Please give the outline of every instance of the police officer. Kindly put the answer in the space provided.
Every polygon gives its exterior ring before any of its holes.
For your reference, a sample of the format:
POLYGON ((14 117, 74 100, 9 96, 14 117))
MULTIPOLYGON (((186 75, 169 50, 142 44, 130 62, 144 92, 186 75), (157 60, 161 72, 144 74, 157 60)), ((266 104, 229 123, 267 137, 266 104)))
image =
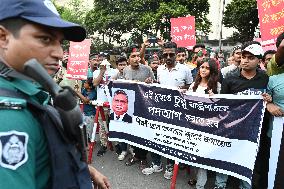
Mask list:
MULTIPOLYGON (((62 20, 51 1, 47 0, 0 0, 0 63, 5 66, 20 73, 23 72, 23 66, 25 62, 34 57, 46 70, 50 74, 54 74, 58 68, 59 61, 63 56, 63 51, 61 45, 63 39, 74 41, 81 41, 86 37, 86 33, 85 29, 78 25, 62 20)), ((52 188, 50 183, 52 179, 54 180, 52 173, 62 171, 60 170, 52 170, 50 164, 61 157, 51 157, 49 149, 48 137, 39 121, 33 113, 27 106, 27 99, 2 95, 0 94, 0 171, 1 189, 15 188, 30 189, 52 188)), ((49 95, 37 84, 30 80, 26 80, 24 76, 19 78, 7 77, 3 71, 0 75, 0 88, 18 92, 35 103, 42 105, 46 105, 49 101, 49 95)), ((100 173, 93 167, 85 165, 93 181, 98 184, 98 188, 106 189, 111 188, 108 179, 100 173)), ((76 188, 81 188, 79 184, 76 188)), ((79 183, 82 178, 77 180, 79 183)))

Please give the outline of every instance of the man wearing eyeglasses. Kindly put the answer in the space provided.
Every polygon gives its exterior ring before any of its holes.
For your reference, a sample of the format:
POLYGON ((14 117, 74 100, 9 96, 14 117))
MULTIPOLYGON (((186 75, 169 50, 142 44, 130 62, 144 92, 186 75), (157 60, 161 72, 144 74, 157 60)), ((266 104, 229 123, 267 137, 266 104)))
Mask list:
MULTIPOLYGON (((185 65, 181 64, 176 61, 176 54, 177 44, 173 42, 170 41, 163 44, 163 60, 164 64, 158 67, 157 72, 157 80, 159 84, 175 87, 187 89, 192 82, 193 81, 190 69, 185 65)), ((155 172, 159 172, 163 171, 163 168, 161 162, 161 156, 157 154, 151 153, 152 158, 152 162, 151 166, 146 168, 142 170, 142 174, 149 175, 155 172)), ((172 179, 174 162, 175 161, 169 160, 164 174, 164 178, 168 179, 172 179)))
POLYGON ((165 42, 163 48, 163 60, 165 64, 160 66, 159 67, 157 71, 157 82, 163 85, 174 86, 181 88, 188 88, 189 86, 192 82, 193 81, 190 69, 186 66, 177 62, 176 59, 176 51, 177 47, 176 43, 172 42, 165 42))

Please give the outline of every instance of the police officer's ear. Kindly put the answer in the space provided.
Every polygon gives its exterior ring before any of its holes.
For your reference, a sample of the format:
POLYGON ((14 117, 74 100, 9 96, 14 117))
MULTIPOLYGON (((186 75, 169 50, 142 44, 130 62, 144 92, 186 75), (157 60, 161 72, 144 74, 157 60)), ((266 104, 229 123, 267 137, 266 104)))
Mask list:
POLYGON ((11 36, 11 32, 9 32, 6 28, 1 25, 0 26, 0 49, 7 49, 7 45, 9 40, 9 36, 11 36))

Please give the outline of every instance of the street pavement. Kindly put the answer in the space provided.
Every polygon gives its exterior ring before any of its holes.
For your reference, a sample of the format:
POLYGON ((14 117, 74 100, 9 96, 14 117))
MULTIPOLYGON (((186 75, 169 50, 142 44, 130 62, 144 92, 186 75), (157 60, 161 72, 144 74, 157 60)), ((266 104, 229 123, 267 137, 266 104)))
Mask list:
MULTIPOLYGON (((107 150, 104 156, 100 157, 97 156, 97 150, 99 149, 99 145, 97 143, 95 150, 93 154, 93 164, 95 168, 108 177, 111 183, 112 189, 170 189, 171 180, 167 180, 163 177, 164 171, 159 173, 155 173, 147 176, 142 174, 142 173, 139 169, 137 164, 130 166, 125 166, 125 162, 130 156, 129 154, 124 161, 119 161, 116 155, 114 151, 107 150)), ((196 187, 192 187, 187 184, 189 178, 189 174, 187 170, 179 170, 177 178, 176 189, 193 189, 196 187)), ((215 174, 209 170, 208 175, 208 180, 205 189, 214 189, 214 184, 215 174)), ((238 189, 238 180, 234 178, 229 177, 228 184, 228 189, 238 189)), ((152 159, 148 153, 148 163, 152 159)), ((166 160, 164 158, 163 161, 164 169, 166 160)))

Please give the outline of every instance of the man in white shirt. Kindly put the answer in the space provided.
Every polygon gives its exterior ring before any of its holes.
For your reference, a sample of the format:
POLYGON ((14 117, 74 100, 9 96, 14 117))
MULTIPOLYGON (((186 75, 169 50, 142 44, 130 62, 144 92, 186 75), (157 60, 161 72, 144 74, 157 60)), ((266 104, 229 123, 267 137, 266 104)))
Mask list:
POLYGON ((173 87, 173 86, 187 89, 189 86, 193 81, 191 71, 186 65, 178 63, 174 60, 176 59, 175 43, 169 42, 168 42, 164 44, 163 56, 165 64, 158 67, 157 74, 157 82, 163 85, 167 85, 173 87))
MULTIPOLYGON (((177 44, 171 41, 169 42, 164 43, 163 48, 163 57, 165 64, 160 66, 159 67, 157 71, 157 79, 158 83, 172 87, 176 87, 186 89, 188 89, 193 80, 191 73, 191 70, 185 65, 176 62, 176 54, 177 44)), ((157 154, 151 153, 152 159, 152 165, 149 167, 142 170, 142 174, 149 175, 155 172, 160 172, 163 170, 161 162, 161 156, 157 154)), ((168 160, 168 164, 167 164, 164 176, 164 178, 168 179, 172 179, 173 171, 174 161, 170 160, 168 160)))

